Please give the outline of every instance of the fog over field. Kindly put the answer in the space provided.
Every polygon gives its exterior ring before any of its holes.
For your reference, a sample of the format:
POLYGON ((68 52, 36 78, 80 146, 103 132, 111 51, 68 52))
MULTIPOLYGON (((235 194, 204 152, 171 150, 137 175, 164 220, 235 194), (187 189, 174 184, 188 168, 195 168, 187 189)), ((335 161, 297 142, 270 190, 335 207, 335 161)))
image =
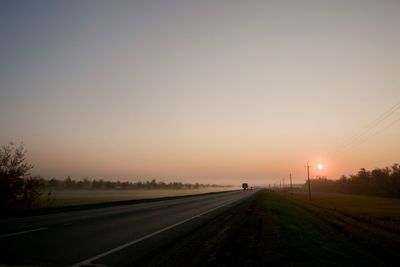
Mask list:
POLYGON ((183 189, 175 190, 171 189, 167 190, 160 190, 156 189, 148 190, 144 189, 140 190, 57 190, 51 191, 51 195, 49 198, 46 193, 41 196, 38 205, 41 207, 53 207, 74 205, 99 203, 117 201, 160 198, 166 197, 190 195, 203 194, 205 193, 237 190, 241 188, 237 187, 205 187, 207 188, 191 189, 183 189))

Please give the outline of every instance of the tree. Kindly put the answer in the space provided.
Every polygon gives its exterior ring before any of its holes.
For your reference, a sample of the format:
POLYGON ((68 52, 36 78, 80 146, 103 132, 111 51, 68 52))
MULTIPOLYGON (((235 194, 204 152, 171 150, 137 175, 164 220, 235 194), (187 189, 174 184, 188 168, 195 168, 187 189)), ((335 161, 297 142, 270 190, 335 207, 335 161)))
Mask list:
POLYGON ((26 155, 27 151, 22 143, 17 147, 12 142, 8 145, 4 146, 3 145, 0 151, 0 207, 8 207, 16 201, 22 195, 23 191, 24 183, 24 179, 29 175, 29 171, 33 168, 33 165, 26 163, 26 155))
POLYGON ((75 183, 71 178, 69 175, 65 180, 65 187, 69 189, 72 189, 74 187, 75 183))
POLYGON ((376 168, 371 171, 367 171, 364 167, 360 169, 357 174, 353 174, 348 177, 343 175, 339 180, 333 180, 321 179, 317 177, 319 179, 314 179, 313 182, 315 189, 320 191, 345 193, 371 195, 387 197, 395 197, 400 198, 400 164, 394 164, 391 168, 387 167, 383 168, 376 168))
POLYGON ((33 202, 37 198, 42 194, 42 190, 44 187, 45 183, 43 178, 39 176, 34 176, 36 177, 30 177, 24 180, 23 190, 23 194, 22 198, 24 203, 26 203, 27 207, 30 207, 33 202))

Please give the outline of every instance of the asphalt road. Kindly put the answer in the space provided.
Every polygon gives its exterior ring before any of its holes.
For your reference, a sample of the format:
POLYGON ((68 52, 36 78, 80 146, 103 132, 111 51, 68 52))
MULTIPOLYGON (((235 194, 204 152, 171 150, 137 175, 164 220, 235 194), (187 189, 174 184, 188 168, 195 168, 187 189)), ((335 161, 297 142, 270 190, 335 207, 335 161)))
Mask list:
POLYGON ((257 190, 250 191, 237 191, 198 196, 122 206, 95 209, 23 218, 0 220, 0 265, 13 266, 120 266, 122 262, 129 263, 129 258, 144 254, 151 254, 153 248, 158 247, 164 242, 171 240, 171 236, 188 235, 188 229, 198 227, 206 220, 213 218, 226 211, 233 208, 253 195, 257 190))

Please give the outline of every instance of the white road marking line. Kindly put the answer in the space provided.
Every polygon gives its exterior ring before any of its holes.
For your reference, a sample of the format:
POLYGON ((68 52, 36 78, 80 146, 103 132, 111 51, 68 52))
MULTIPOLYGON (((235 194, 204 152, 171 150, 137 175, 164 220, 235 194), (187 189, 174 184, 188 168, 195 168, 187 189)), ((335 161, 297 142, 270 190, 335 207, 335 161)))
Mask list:
POLYGON ((73 267, 79 267, 83 265, 89 265, 94 261, 98 259, 118 251, 132 245, 140 242, 151 237, 161 233, 168 230, 185 223, 201 216, 211 212, 220 208, 226 206, 226 203, 236 201, 236 199, 234 200, 229 200, 220 205, 216 207, 186 219, 164 228, 144 236, 140 238, 124 244, 115 248, 85 260, 80 262, 70 266, 73 267))
POLYGON ((44 228, 40 228, 24 231, 18 232, 6 234, 0 235, 0 238, 12 236, 23 234, 27 233, 41 231, 46 230, 49 228, 47 227, 42 227, 44 228))

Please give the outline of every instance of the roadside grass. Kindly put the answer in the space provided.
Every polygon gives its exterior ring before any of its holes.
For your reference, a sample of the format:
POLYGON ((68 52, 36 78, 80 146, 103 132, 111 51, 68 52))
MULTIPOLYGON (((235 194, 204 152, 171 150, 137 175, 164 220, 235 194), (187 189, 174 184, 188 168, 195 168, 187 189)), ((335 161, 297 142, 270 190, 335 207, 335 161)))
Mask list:
POLYGON ((367 199, 355 197, 358 204, 352 203, 352 196, 346 196, 342 199, 338 196, 321 195, 319 200, 316 196, 313 200, 309 202, 303 195, 293 195, 265 191, 258 200, 248 212, 247 220, 232 228, 216 261, 221 266, 362 266, 394 266, 398 259, 398 252, 400 248, 400 235, 391 226, 387 229, 381 226, 378 219, 372 216, 389 216, 396 219, 397 207, 386 208, 386 214, 377 209, 395 204, 397 200, 367 199), (358 218, 359 214, 372 217, 366 220, 358 218), (349 209, 346 203, 350 203, 351 209, 349 209))
MULTIPOLYGON (((287 265, 302 266, 336 266, 341 265, 354 266, 364 266, 370 262, 364 259, 370 258, 367 251, 365 251, 356 244, 349 242, 346 236, 317 216, 302 207, 294 205, 284 197, 278 195, 273 193, 266 193, 262 208, 262 211, 265 215, 264 225, 265 235, 262 239, 261 247, 265 247, 268 252, 272 246, 275 252, 266 261, 271 261, 275 264, 289 263, 287 265), (273 237, 275 245, 271 244, 268 237, 273 237), (278 257, 273 256, 274 254, 278 257)), ((371 260, 376 261, 376 259, 371 260)))

